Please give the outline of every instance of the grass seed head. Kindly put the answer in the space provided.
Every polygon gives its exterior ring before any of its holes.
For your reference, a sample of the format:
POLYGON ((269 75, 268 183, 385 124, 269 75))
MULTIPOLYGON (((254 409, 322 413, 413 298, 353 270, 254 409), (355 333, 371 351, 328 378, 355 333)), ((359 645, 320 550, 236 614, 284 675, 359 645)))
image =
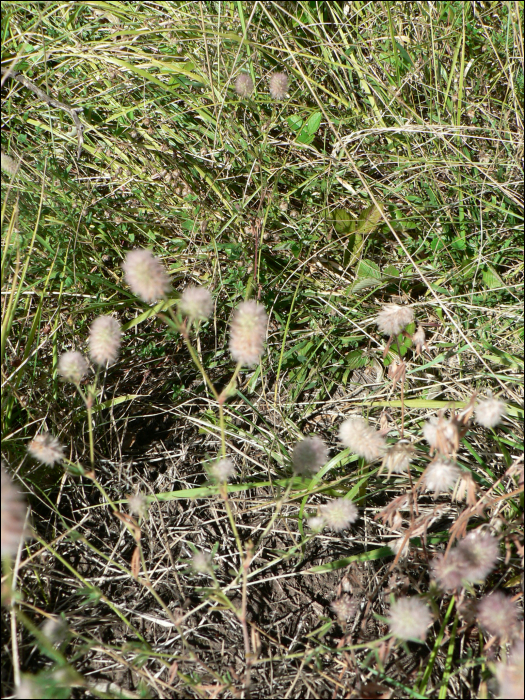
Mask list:
POLYGON ((341 442, 353 452, 366 460, 370 462, 380 458, 384 455, 386 448, 386 442, 383 436, 366 422, 362 417, 356 416, 348 419, 341 424, 339 431, 339 438, 341 442))
POLYGON ((69 351, 62 354, 59 358, 57 372, 62 376, 64 380, 79 384, 86 374, 88 370, 88 362, 80 352, 76 351, 69 351))
POLYGON ((328 461, 328 450, 323 440, 316 436, 303 439, 295 446, 292 456, 293 469, 296 474, 307 476, 315 474, 328 461))
POLYGON ((149 304, 165 297, 170 288, 170 283, 166 272, 162 264, 158 259, 154 257, 151 251, 147 249, 135 249, 128 252, 122 265, 126 280, 132 291, 144 301, 149 304))
POLYGON ((382 309, 377 316, 376 323, 381 333, 387 336, 397 336, 408 325, 414 320, 414 313, 412 308, 408 306, 402 306, 395 304, 387 304, 382 309))
POLYGON ((499 424, 502 418, 506 413, 506 405, 500 400, 493 398, 489 398, 482 401, 478 402, 475 411, 476 422, 480 425, 486 428, 492 428, 499 424))
POLYGON ((269 86, 271 96, 275 100, 281 100, 285 99, 288 90, 289 84, 289 78, 285 73, 281 72, 276 72, 271 76, 269 86))
POLYGON ((488 595, 484 596, 478 604, 478 620, 482 627, 490 634, 501 638, 510 639, 516 633, 518 622, 518 612, 517 607, 510 597, 499 591, 495 591, 488 595))
POLYGON ((436 497, 440 493, 453 489, 460 476, 460 471, 455 463, 441 457, 438 457, 429 464, 424 472, 423 479, 427 491, 433 491, 436 497))
POLYGON ((235 82, 235 90, 237 94, 241 97, 247 97, 253 92, 254 86, 251 76, 245 73, 241 73, 237 78, 235 82))
POLYGON ((35 436, 28 446, 28 451, 36 460, 41 462, 46 465, 51 466, 58 462, 62 461, 64 457, 64 449, 60 444, 58 440, 49 433, 47 432, 35 436))
POLYGON ((93 362, 101 366, 115 362, 119 352, 121 340, 121 326, 119 321, 110 315, 97 317, 91 326, 89 336, 89 353, 93 362))
POLYGON ((432 620, 431 612, 425 603, 417 597, 408 597, 400 598, 392 604, 388 617, 390 628, 393 635, 399 639, 404 640, 417 639, 424 640, 426 636, 428 627, 432 620))
POLYGON ((343 530, 358 519, 358 512, 354 503, 350 500, 342 498, 338 498, 326 504, 321 507, 321 514, 327 526, 331 527, 334 531, 339 532, 343 530))
POLYGON ((189 286, 183 292, 179 304, 179 308, 182 314, 186 316, 191 320, 205 320, 210 316, 213 310, 213 302, 211 294, 206 288, 198 286, 189 286))
POLYGON ((1 555, 2 559, 7 556, 12 557, 16 555, 20 542, 27 534, 25 527, 27 509, 23 498, 21 494, 15 487, 8 473, 2 459, 1 470, 1 555))
POLYGON ((230 351, 235 361, 250 367, 259 363, 264 347, 264 341, 266 332, 267 318, 266 312, 263 306, 251 300, 243 302, 237 307, 231 323, 230 342, 230 351))

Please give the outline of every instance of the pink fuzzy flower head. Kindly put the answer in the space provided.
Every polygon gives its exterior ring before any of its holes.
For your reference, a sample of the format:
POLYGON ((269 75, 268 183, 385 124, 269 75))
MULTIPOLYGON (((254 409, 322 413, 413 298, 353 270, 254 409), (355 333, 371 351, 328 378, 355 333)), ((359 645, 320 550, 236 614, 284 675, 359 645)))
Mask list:
POLYGON ((423 478, 427 491, 433 491, 436 497, 440 493, 453 489, 460 476, 460 471, 455 463, 443 458, 439 457, 428 465, 424 473, 423 478))
POLYGON ((212 560, 210 554, 203 552, 198 552, 193 555, 192 561, 192 566, 194 570, 198 573, 209 574, 212 570, 212 560))
POLYGON ((59 358, 57 372, 62 376, 64 380, 79 384, 87 372, 88 370, 88 363, 82 354, 77 351, 69 351, 62 354, 59 358))
POLYGON ((376 323, 381 333, 387 336, 398 336, 404 328, 412 322, 414 318, 414 313, 412 308, 408 306, 402 306, 395 304, 387 304, 382 308, 377 317, 376 323))
POLYGON ((281 72, 276 72, 271 76, 270 81, 269 87, 271 96, 275 100, 281 100, 285 99, 288 90, 289 84, 289 78, 285 73, 281 72))
POLYGON ((426 636, 428 627, 432 621, 432 617, 429 609, 422 600, 416 597, 406 597, 397 599, 391 607, 388 619, 391 631, 394 636, 402 640, 406 640, 415 639, 424 640, 426 636))
POLYGON ((382 457, 386 450, 386 443, 383 437, 361 417, 355 416, 348 419, 341 424, 339 431, 339 440, 354 453, 370 462, 382 457))
POLYGON ((27 536, 25 525, 27 509, 22 496, 13 483, 4 466, 4 462, 2 460, 1 471, 1 557, 12 557, 16 555, 21 539, 27 536))
POLYGON ((237 94, 241 97, 248 97, 253 91, 254 87, 253 82, 251 76, 245 73, 241 73, 237 78, 235 82, 235 90, 237 94))
POLYGON ((457 425, 454 421, 448 420, 441 416, 440 417, 432 416, 429 421, 424 424, 423 429, 423 434, 425 439, 431 447, 431 454, 435 451, 445 454, 451 454, 457 451, 459 444, 459 434, 457 425))
POLYGON ((235 472, 235 466, 231 459, 225 458, 217 461, 209 467, 209 472, 211 477, 217 481, 223 483, 227 481, 234 476, 235 472))
POLYGON ((488 428, 492 428, 499 424, 502 418, 506 413, 506 405, 500 400, 493 398, 488 398, 478 403, 475 412, 476 422, 482 426, 488 428))
POLYGON ((179 308, 182 314, 186 316, 191 320, 205 320, 210 316, 213 310, 213 301, 210 293, 205 287, 189 286, 184 291, 179 302, 179 308))
POLYGON ((358 512, 354 503, 350 500, 342 498, 338 498, 320 507, 321 513, 327 526, 331 527, 334 531, 339 532, 346 528, 358 519, 358 512))
POLYGON ((474 530, 459 542, 456 547, 450 550, 447 555, 443 554, 437 556, 432 563, 433 575, 444 591, 454 591, 468 583, 478 583, 484 581, 496 565, 499 554, 498 540, 491 535, 480 530, 474 530))
POLYGON ((64 449, 57 439, 47 432, 35 436, 33 440, 29 443, 28 448, 29 453, 37 460, 49 466, 61 461, 64 459, 64 449))
POLYGON ((359 608, 359 600, 347 593, 343 593, 340 597, 336 598, 331 604, 331 608, 336 615, 339 621, 343 623, 352 618, 354 618, 356 613, 359 608))
POLYGON ((523 640, 519 640, 514 643, 506 663, 502 662, 498 663, 496 667, 496 676, 499 687, 498 697, 507 700, 524 699, 524 644, 523 640))
POLYGON ((231 321, 230 344, 230 350, 235 361, 250 367, 258 364, 264 348, 267 320, 267 315, 263 306, 251 300, 240 303, 231 321))
POLYGON ((292 456, 293 469, 296 474, 307 476, 315 474, 328 461, 328 451, 324 441, 315 436, 306 438, 298 443, 295 447, 292 456))
POLYGON ((119 321, 113 317, 109 316, 100 316, 96 318, 91 326, 89 336, 89 353, 93 362, 101 366, 108 364, 112 364, 117 358, 121 341, 121 326, 119 321))
POLYGON ((481 625, 489 634, 506 639, 510 639, 516 633, 518 625, 518 611, 516 605, 511 598, 500 591, 495 591, 488 595, 484 596, 478 604, 478 620, 481 625))
POLYGON ((170 288, 170 284, 169 279, 162 264, 158 259, 154 257, 151 251, 147 249, 135 249, 128 252, 122 265, 126 280, 134 294, 138 296, 147 303, 151 303, 156 301, 165 297, 170 288))

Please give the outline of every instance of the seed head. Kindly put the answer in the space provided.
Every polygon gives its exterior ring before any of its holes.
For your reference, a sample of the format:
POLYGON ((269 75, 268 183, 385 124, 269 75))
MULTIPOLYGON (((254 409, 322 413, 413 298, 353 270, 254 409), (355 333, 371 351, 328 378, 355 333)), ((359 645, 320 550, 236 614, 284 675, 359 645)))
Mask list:
POLYGON ((321 514, 327 526, 331 527, 334 531, 339 532, 345 529, 357 519, 358 513, 356 506, 352 501, 342 498, 338 498, 326 504, 321 507, 321 514))
POLYGON ((344 594, 334 600, 331 604, 331 608, 340 622, 344 623, 348 620, 354 617, 359 607, 359 601, 354 597, 345 592, 344 594))
POLYGON ((70 381, 78 385, 88 371, 88 363, 82 354, 77 351, 68 351, 61 355, 58 362, 58 373, 63 377, 65 381, 70 381))
POLYGON ((456 547, 447 554, 440 554, 433 559, 432 566, 433 576, 439 584, 442 590, 447 591, 455 591, 463 585, 465 579, 463 565, 456 547))
POLYGON ((429 464, 424 473, 423 478, 427 491, 434 491, 435 496, 454 487, 460 475, 460 471, 455 463, 443 458, 439 457, 429 464))
POLYGON ((210 293, 205 287, 189 286, 184 291, 179 302, 179 308, 182 314, 186 316, 191 320, 195 320, 200 319, 205 320, 210 316, 213 310, 213 301, 210 293))
POLYGON ((467 534, 458 544, 456 548, 458 550, 463 562, 466 580, 472 583, 476 583, 484 581, 496 565, 499 555, 499 545, 498 540, 489 533, 477 529, 467 534))
POLYGON ((510 597, 500 591, 496 591, 483 597, 478 605, 478 620, 481 625, 489 634, 503 638, 511 638, 516 631, 518 620, 518 612, 515 604, 510 597))
POLYGON ((326 524, 325 520, 323 516, 312 516, 307 521, 308 526, 315 532, 320 532, 324 528, 326 524))
POLYGON ((524 644, 523 640, 517 640, 514 644, 512 648, 507 662, 501 662, 497 664, 495 672, 499 687, 499 698, 509 700, 522 699, 524 696, 524 644))
POLYGON ((484 427, 489 428, 495 427, 506 413, 506 405, 500 400, 493 398, 489 398, 478 403, 475 411, 476 421, 479 424, 484 427))
POLYGON ((414 334, 412 338, 412 342, 415 347, 415 351, 416 357, 420 355, 423 349, 427 349, 426 342, 426 337, 425 332, 422 326, 419 326, 417 330, 414 334))
POLYGON ((147 499, 145 495, 141 493, 137 493, 128 497, 128 507, 131 513, 140 517, 145 517, 148 511, 148 503, 147 499))
POLYGON ((209 468, 209 472, 212 477, 217 481, 222 483, 227 482, 230 478, 234 476, 235 472, 235 466, 233 462, 229 458, 225 458, 216 462, 209 468))
POLYGON ((170 284, 169 279, 162 264, 158 259, 154 257, 151 251, 147 249, 135 249, 128 252, 122 265, 126 280, 132 291, 144 301, 147 303, 151 303, 165 297, 170 288, 170 284))
POLYGON ((267 321, 267 316, 263 306, 254 301, 244 301, 238 307, 231 322, 230 341, 230 350, 235 361, 239 362, 243 365, 253 366, 258 363, 263 352, 267 321))
POLYGON ((373 461, 382 457, 386 449, 386 443, 384 438, 361 417, 351 417, 342 423, 339 430, 339 439, 345 446, 351 449, 351 451, 369 461, 373 461))
POLYGON ((241 97, 248 97, 253 91, 254 87, 253 82, 251 76, 245 73, 241 73, 237 78, 235 84, 235 90, 237 94, 241 97))
POLYGON ((56 463, 62 461, 64 457, 64 449, 60 444, 57 439, 47 432, 35 436, 28 446, 29 453, 37 460, 49 466, 51 466, 56 463))
POLYGON ((205 552, 199 552, 193 555, 192 562, 192 566, 195 571, 199 573, 210 573, 212 570, 211 556, 205 552))
POLYGON ((293 469, 296 474, 307 476, 315 474, 328 461, 328 451, 324 442, 317 436, 306 438, 298 443, 295 447, 292 456, 293 469))
POLYGON ((25 523, 27 510, 23 497, 15 487, 5 468, 4 463, 2 459, 1 470, 1 558, 15 556, 21 539, 26 537, 25 523))
POLYGON ((432 621, 432 617, 429 609, 421 599, 415 597, 408 597, 400 598, 392 604, 388 618, 391 631, 395 637, 404 640, 408 640, 415 639, 424 640, 426 636, 428 627, 432 621))
POLYGON ((89 353, 92 361, 101 366, 108 364, 112 364, 117 358, 121 341, 121 326, 119 321, 113 317, 109 316, 100 316, 96 318, 90 328, 89 341, 89 353))
POLYGON ((381 333, 387 336, 397 336, 408 325, 413 321, 414 315, 413 309, 408 306, 402 306, 395 304, 387 304, 382 308, 377 317, 376 323, 381 333))
POLYGON ((423 429, 423 434, 426 440, 429 444, 431 448, 431 454, 436 450, 442 454, 451 454, 457 451, 459 444, 459 435, 458 428, 455 422, 446 419, 441 416, 440 417, 432 416, 429 421, 424 424, 423 429))
POLYGON ((388 472, 388 477, 390 477, 392 473, 406 473, 407 470, 414 457, 414 448, 408 443, 404 442, 400 442, 389 447, 383 459, 382 468, 387 468, 388 472))
POLYGON ((270 93, 273 99, 277 100, 281 100, 285 99, 288 90, 289 84, 289 78, 285 73, 281 72, 276 72, 271 76, 269 85, 270 93))

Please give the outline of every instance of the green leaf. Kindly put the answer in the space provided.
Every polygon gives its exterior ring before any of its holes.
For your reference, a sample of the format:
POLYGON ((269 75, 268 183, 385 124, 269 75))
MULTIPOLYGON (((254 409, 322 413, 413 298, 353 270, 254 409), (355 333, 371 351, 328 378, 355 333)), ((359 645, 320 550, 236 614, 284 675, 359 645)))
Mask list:
POLYGON ((302 118, 300 116, 296 115, 291 115, 287 120, 289 127, 294 131, 299 131, 304 122, 302 118))
POLYGON ((491 267, 488 263, 482 273, 483 280, 485 284, 488 288, 493 289, 504 287, 505 285, 503 281, 499 275, 492 266, 491 267))
POLYGON ((306 131, 312 136, 316 133, 320 126, 322 118, 322 112, 316 112, 310 116, 305 126, 306 131))
POLYGON ((375 263, 369 260, 362 260, 359 264, 357 271, 357 275, 358 279, 365 278, 370 278, 381 281, 382 277, 381 272, 379 266, 375 263))

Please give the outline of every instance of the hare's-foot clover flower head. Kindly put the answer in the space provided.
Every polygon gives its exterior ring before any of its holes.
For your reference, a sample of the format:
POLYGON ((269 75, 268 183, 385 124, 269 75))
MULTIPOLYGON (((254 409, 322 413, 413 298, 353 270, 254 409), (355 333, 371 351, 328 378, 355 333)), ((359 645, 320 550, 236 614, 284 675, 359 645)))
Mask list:
POLYGON ((313 516, 307 519, 307 526, 315 532, 320 532, 324 528, 326 524, 325 520, 323 516, 313 516))
POLYGON ((86 374, 88 370, 88 362, 80 352, 76 351, 69 351, 62 354, 59 359, 57 370, 64 380, 79 384, 86 374))
POLYGON ((427 491, 433 491, 436 497, 440 493, 453 489, 460 476, 460 471, 455 463, 444 458, 438 457, 427 466, 423 476, 423 480, 427 491))
POLYGON ((235 361, 250 367, 258 363, 263 352, 267 321, 267 315, 263 306, 251 300, 243 302, 237 307, 231 323, 230 342, 230 351, 235 361))
POLYGON ((386 448, 386 443, 383 436, 366 422, 362 417, 356 416, 348 419, 341 424, 339 431, 339 438, 341 442, 353 452, 368 461, 373 461, 380 458, 384 455, 386 448))
POLYGON ((22 496, 13 483, 5 468, 3 460, 2 459, 1 472, 1 557, 11 557, 16 555, 20 542, 27 534, 25 527, 27 509, 22 496))
POLYGON ((108 364, 112 364, 117 358, 121 341, 121 326, 119 321, 113 317, 109 316, 100 316, 96 318, 91 326, 89 336, 89 353, 93 362, 101 366, 108 364))
POLYGON ((451 454, 457 451, 460 438, 457 423, 452 420, 448 420, 441 416, 439 417, 433 416, 423 427, 423 434, 425 439, 431 447, 431 454, 435 451, 445 454, 451 454))
POLYGON ((209 468, 209 473, 212 478, 219 482, 224 483, 234 476, 235 472, 235 466, 232 460, 227 458, 223 458, 212 464, 209 468))
POLYGON ((210 554, 203 552, 198 552, 193 555, 192 561, 192 567, 194 571, 198 573, 209 574, 212 570, 212 560, 210 554))
POLYGON ((331 608, 336 615, 339 621, 343 623, 354 617, 359 607, 359 601, 355 597, 350 595, 347 593, 343 593, 340 597, 336 598, 331 604, 331 608))
POLYGON ((496 565, 499 554, 498 540, 489 533, 482 532, 478 529, 471 532, 446 554, 438 555, 432 562, 433 575, 443 590, 448 591, 453 591, 462 587, 467 583, 478 583, 483 582, 496 565))
POLYGON ((289 78, 285 73, 281 72, 276 72, 271 76, 269 86, 271 96, 275 100, 281 100, 285 99, 288 90, 289 84, 289 78))
POLYGON ((145 495, 141 493, 137 493, 128 497, 128 507, 131 513, 140 517, 145 517, 148 511, 148 501, 145 495))
POLYGON ((241 97, 247 97, 253 92, 254 86, 251 76, 245 73, 241 73, 237 78, 235 82, 235 90, 237 94, 241 97))
POLYGON ((496 676, 499 687, 499 692, 498 697, 502 699, 511 700, 520 699, 524 697, 524 644, 523 640, 519 640, 514 643, 507 661, 498 663, 496 667, 496 676))
POLYGON ((424 640, 426 636, 428 627, 432 620, 431 612, 425 603, 417 597, 405 597, 399 599, 392 604, 388 618, 391 631, 394 636, 402 640, 406 640, 415 639, 424 640))
POLYGON ((47 432, 35 436, 28 446, 29 453, 37 460, 49 466, 61 461, 64 459, 64 449, 57 439, 47 432))
POLYGON ((293 469, 296 474, 307 476, 315 474, 328 461, 328 450, 323 440, 318 437, 314 436, 303 439, 295 447, 292 456, 293 469))
POLYGON ((150 250, 146 249, 135 249, 128 252, 122 265, 126 280, 134 294, 138 296, 147 303, 151 303, 156 301, 165 297, 170 288, 170 281, 163 266, 159 260, 155 258, 150 250))
POLYGON ((413 321, 414 317, 414 313, 412 308, 408 306, 402 306, 395 304, 387 304, 382 308, 377 317, 376 323, 381 333, 390 337, 399 335, 403 329, 413 321))
POLYGON ((415 351, 416 357, 420 355, 423 349, 427 349, 425 332, 422 326, 419 326, 415 333, 414 333, 412 338, 412 342, 415 347, 415 351))
POLYGON ((387 468, 389 478, 392 473, 406 473, 407 470, 414 457, 414 447, 409 443, 400 441, 396 445, 389 446, 383 459, 382 468, 387 468))
POLYGON ((213 301, 210 293, 205 287, 189 286, 183 292, 179 304, 179 308, 182 314, 186 316, 191 320, 205 320, 210 316, 213 310, 213 301))
POLYGON ((501 638, 508 639, 512 638, 516 631, 518 626, 518 611, 516 605, 511 598, 500 591, 495 591, 485 596, 478 602, 478 620, 484 630, 490 634, 501 638))
POLYGON ((334 531, 339 532, 347 528, 351 524, 357 520, 358 516, 358 512, 354 503, 350 500, 342 498, 338 498, 320 507, 321 514, 326 525, 332 528, 334 531))
POLYGON ((482 426, 488 428, 492 428, 499 424, 502 418, 506 413, 506 404, 499 400, 493 397, 478 402, 475 411, 476 422, 482 426))

